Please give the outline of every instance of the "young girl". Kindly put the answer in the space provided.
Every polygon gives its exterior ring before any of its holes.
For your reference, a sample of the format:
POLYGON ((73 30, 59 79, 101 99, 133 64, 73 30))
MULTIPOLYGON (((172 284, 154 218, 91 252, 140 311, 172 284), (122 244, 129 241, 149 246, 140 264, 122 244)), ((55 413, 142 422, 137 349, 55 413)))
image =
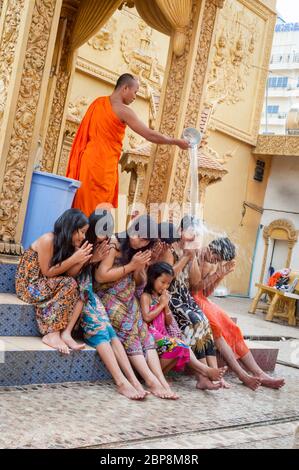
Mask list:
POLYGON ((143 317, 148 324, 149 330, 154 336, 161 363, 162 368, 165 373, 174 368, 174 370, 183 370, 187 363, 196 373, 198 381, 197 388, 213 390, 218 389, 222 386, 222 383, 213 384, 212 380, 221 379, 226 369, 213 369, 197 360, 191 348, 182 340, 180 331, 173 317, 169 307, 170 296, 167 291, 175 275, 174 271, 171 265, 165 262, 158 262, 149 267, 147 284, 141 297, 141 305, 143 317))
POLYGON ((114 380, 116 384, 118 392, 131 399, 143 399, 147 394, 136 377, 124 349, 111 324, 105 308, 100 299, 93 291, 93 275, 94 271, 106 257, 109 253, 110 249, 109 239, 113 231, 114 222, 110 212, 106 210, 98 210, 89 216, 89 228, 86 235, 87 240, 93 245, 94 249, 93 256, 90 263, 79 277, 79 286, 81 297, 84 303, 82 313, 81 326, 83 330, 84 339, 87 344, 95 348, 114 380))
POLYGON ((81 313, 83 303, 79 298, 79 292, 77 283, 73 277, 79 273, 85 263, 89 262, 92 255, 92 245, 86 242, 82 246, 88 227, 88 218, 78 209, 69 209, 62 214, 55 223, 53 232, 45 234, 32 243, 31 247, 24 252, 19 264, 16 276, 16 292, 19 298, 28 303, 35 305, 36 309, 36 317, 39 330, 43 336, 42 341, 46 344, 58 350, 62 353, 69 354, 70 349, 82 349, 86 345, 76 343, 72 338, 71 333, 81 313))
POLYGON ((131 363, 145 381, 146 385, 153 394, 161 398, 174 399, 179 398, 170 388, 163 374, 155 345, 154 339, 148 331, 147 326, 143 321, 138 297, 140 296, 146 281, 145 267, 149 264, 151 256, 150 248, 157 238, 157 224, 148 216, 141 216, 135 219, 127 231, 118 235, 108 255, 95 270, 96 291, 103 303, 113 326, 126 351, 131 363))

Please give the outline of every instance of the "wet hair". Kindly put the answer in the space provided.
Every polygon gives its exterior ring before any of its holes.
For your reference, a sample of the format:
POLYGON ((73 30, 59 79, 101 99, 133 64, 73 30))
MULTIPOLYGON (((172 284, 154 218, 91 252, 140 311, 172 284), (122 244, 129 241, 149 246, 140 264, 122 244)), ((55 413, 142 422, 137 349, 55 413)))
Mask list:
POLYGON ((144 251, 150 249, 158 239, 158 226, 154 220, 150 216, 146 215, 141 215, 133 220, 127 230, 123 232, 116 234, 116 236, 120 244, 121 258, 122 262, 126 263, 130 262, 133 256, 139 251, 144 251), (135 250, 130 246, 130 237, 134 236, 139 236, 139 238, 144 239, 149 241, 149 244, 145 247, 141 249, 135 250))
POLYGON ((234 259, 236 255, 236 250, 235 246, 230 240, 228 237, 222 237, 212 241, 208 246, 208 247, 212 253, 218 255, 221 259, 223 261, 230 261, 234 259))
POLYGON ((74 253, 75 249, 73 245, 72 238, 75 232, 82 228, 89 223, 88 219, 83 212, 78 209, 68 209, 57 219, 54 225, 54 237, 53 256, 51 262, 51 267, 61 263, 68 258, 74 253))
POLYGON ((86 238, 90 244, 95 245, 97 241, 97 237, 104 237, 111 238, 114 230, 114 220, 112 215, 110 211, 106 209, 100 208, 102 209, 98 209, 91 214, 89 218, 89 226, 88 230, 86 234, 86 238))
POLYGON ((181 220, 180 224, 180 228, 183 232, 184 231, 191 227, 191 228, 195 228, 200 226, 201 225, 201 221, 197 218, 195 216, 189 215, 185 215, 181 220))
POLYGON ((166 274, 171 276, 174 277, 174 272, 173 268, 169 263, 163 262, 157 262, 150 266, 149 267, 147 273, 147 283, 144 289, 144 292, 151 294, 154 292, 154 286, 155 280, 161 276, 161 275, 166 274))
POLYGON ((178 241, 180 241, 180 236, 174 224, 172 223, 167 222, 163 222, 158 224, 158 235, 160 240, 165 243, 169 245, 178 241))
POLYGON ((131 82, 136 81, 136 79, 132 74, 128 73, 123 73, 125 74, 120 75, 117 81, 115 86, 115 90, 116 90, 126 85, 130 87, 131 87, 133 83, 131 82))

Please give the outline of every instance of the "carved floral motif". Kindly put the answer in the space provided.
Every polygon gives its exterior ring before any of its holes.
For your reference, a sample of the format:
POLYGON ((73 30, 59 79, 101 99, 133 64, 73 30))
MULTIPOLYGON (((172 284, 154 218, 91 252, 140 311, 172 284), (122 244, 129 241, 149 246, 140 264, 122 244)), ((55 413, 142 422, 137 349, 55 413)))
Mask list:
POLYGON ((109 21, 103 26, 99 32, 88 41, 88 45, 90 45, 93 49, 97 50, 102 51, 108 50, 112 48, 114 44, 114 37, 113 37, 116 30, 116 25, 117 23, 115 18, 111 17, 109 21))
POLYGON ((4 242, 14 240, 19 214, 20 207, 22 200, 23 190, 32 140, 36 113, 40 92, 40 88, 44 70, 45 59, 47 51, 53 15, 56 2, 55 0, 36 0, 35 2, 27 46, 23 70, 17 103, 15 119, 6 161, 5 174, 0 195, 0 237, 4 242))
POLYGON ((299 136, 273 135, 259 135, 256 148, 254 149, 254 153, 258 155, 263 155, 290 156, 299 157, 299 136))
POLYGON ((42 164, 42 171, 52 172, 54 167, 55 157, 56 157, 58 141, 60 136, 64 114, 65 106, 71 73, 68 66, 69 54, 69 46, 74 25, 74 15, 69 15, 67 18, 67 24, 63 44, 57 79, 54 96, 51 109, 50 119, 45 140, 42 164))
MULTIPOLYGON (((21 14, 24 4, 24 0, 10 0, 5 13, 5 22, 2 36, 0 39, 0 129, 6 104, 8 90, 15 54, 15 50, 19 33, 21 14)), ((2 1, 0 11, 2 12, 2 1)))

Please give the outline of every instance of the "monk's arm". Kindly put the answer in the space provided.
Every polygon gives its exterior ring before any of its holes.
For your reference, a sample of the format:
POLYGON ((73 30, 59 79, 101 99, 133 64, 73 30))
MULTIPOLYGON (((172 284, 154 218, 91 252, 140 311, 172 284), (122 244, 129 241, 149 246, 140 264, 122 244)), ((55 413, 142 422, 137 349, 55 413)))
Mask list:
POLYGON ((118 117, 122 120, 135 132, 149 141, 156 144, 177 145, 183 149, 187 149, 189 146, 188 142, 183 139, 176 139, 162 134, 156 131, 149 128, 139 119, 134 111, 126 106, 123 106, 118 112, 118 117))

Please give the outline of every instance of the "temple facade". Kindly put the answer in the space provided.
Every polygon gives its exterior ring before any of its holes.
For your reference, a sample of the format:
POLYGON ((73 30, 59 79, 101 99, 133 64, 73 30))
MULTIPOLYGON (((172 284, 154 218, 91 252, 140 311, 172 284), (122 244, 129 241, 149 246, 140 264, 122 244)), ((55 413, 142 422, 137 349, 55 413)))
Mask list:
MULTIPOLYGON (((127 71, 139 77, 140 87, 134 109, 145 123, 167 135, 180 137, 184 128, 195 127, 201 130, 203 138, 198 154, 198 174, 201 215, 213 233, 225 233, 237 244, 239 253, 236 271, 228 277, 227 284, 232 293, 247 295, 258 267, 254 261, 267 188, 272 162, 280 159, 274 144, 260 140, 259 130, 276 18, 275 0, 137 0, 133 1, 107 0, 100 2, 93 0, 0 0, 0 107, 0 249, 2 261, 16 257, 22 252, 22 234, 33 169, 64 175, 71 144, 81 119, 89 104, 98 96, 110 94, 119 75, 127 71)), ((187 152, 174 147, 150 145, 128 129, 120 164, 120 192, 127 204, 182 204, 189 199, 189 157, 187 152)))

